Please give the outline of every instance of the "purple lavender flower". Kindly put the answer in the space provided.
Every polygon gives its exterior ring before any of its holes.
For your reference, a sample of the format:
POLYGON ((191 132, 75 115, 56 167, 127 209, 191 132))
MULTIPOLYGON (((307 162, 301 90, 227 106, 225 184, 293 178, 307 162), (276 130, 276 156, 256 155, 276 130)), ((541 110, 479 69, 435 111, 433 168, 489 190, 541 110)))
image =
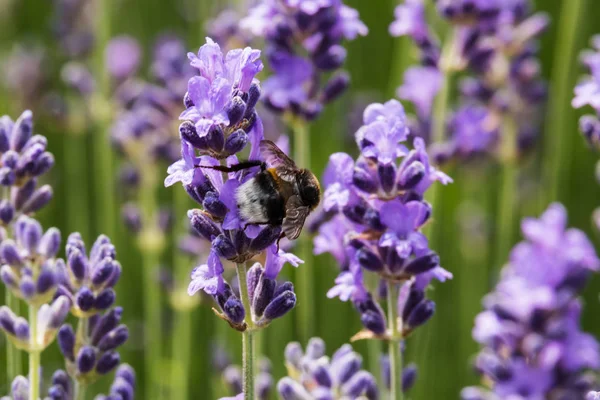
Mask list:
POLYGON ((121 80, 128 78, 135 73, 141 60, 141 49, 138 43, 133 37, 123 35, 112 38, 105 51, 105 62, 107 70, 114 79, 121 80))
POLYGON ((579 123, 579 127, 581 132, 588 143, 592 148, 596 149, 600 148, 600 121, 598 116, 600 112, 600 48, 598 45, 600 41, 600 36, 595 36, 590 40, 593 46, 593 50, 588 50, 582 53, 581 58, 583 63, 589 71, 589 75, 583 78, 579 84, 574 88, 575 96, 572 101, 573 108, 579 108, 590 105, 595 111, 596 115, 585 115, 580 118, 579 123))
MULTIPOLYGON (((494 291, 484 298, 485 310, 477 316, 472 336, 485 347, 477 356, 476 369, 492 383, 491 392, 501 398, 527 393, 528 398, 550 398, 558 395, 568 398, 583 398, 595 382, 586 373, 586 369, 597 369, 600 365, 600 346, 594 337, 581 331, 580 324, 581 307, 580 294, 591 273, 600 270, 600 262, 591 243, 582 231, 566 228, 566 211, 561 204, 552 204, 539 220, 525 219, 522 224, 522 230, 526 240, 516 245, 511 252, 509 263, 504 267, 501 280, 494 291)), ((480 388, 465 388, 462 394, 463 399, 480 398, 486 393, 480 388)))
POLYGON ((345 63, 346 51, 341 44, 344 39, 353 40, 359 35, 366 35, 369 31, 359 18, 358 11, 343 4, 341 0, 305 1, 291 1, 265 0, 250 10, 249 15, 241 21, 241 27, 267 40, 267 53, 274 75, 267 79, 264 86, 265 104, 277 112, 290 112, 309 120, 317 117, 325 104, 340 96, 349 84, 349 77, 344 71, 333 72, 324 85, 320 84, 323 75, 337 70, 345 63))
MULTIPOLYGON (((221 398, 220 400, 235 399, 243 399, 243 393, 242 371, 239 366, 231 363, 228 354, 225 353, 220 356, 224 356, 223 363, 220 364, 217 370, 228 389, 231 394, 238 394, 234 396, 221 398)), ((260 400, 267 400, 273 388, 273 378, 271 374, 271 364, 269 360, 265 358, 261 358, 258 363, 258 372, 255 378, 255 397, 260 400)))
POLYGON ((289 376, 284 377, 278 382, 277 387, 280 396, 284 399, 307 399, 311 398, 326 399, 365 398, 371 400, 379 398, 379 392, 374 377, 367 371, 361 370, 362 362, 361 356, 353 351, 351 346, 346 344, 339 348, 333 355, 331 359, 325 355, 325 343, 319 338, 311 338, 308 343, 304 352, 299 343, 295 342, 290 343, 286 346, 285 353, 286 364, 289 376))
POLYGON ((42 47, 37 46, 24 47, 16 44, 9 54, 5 56, 3 61, 0 65, 3 75, 2 83, 19 101, 21 105, 28 107, 39 104, 48 82, 48 75, 45 68, 43 67, 47 57, 46 52, 42 47))
POLYGON ((52 22, 54 33, 63 53, 69 58, 79 58, 84 57, 90 53, 93 47, 95 40, 93 32, 93 2, 88 0, 54 0, 54 14, 52 22))

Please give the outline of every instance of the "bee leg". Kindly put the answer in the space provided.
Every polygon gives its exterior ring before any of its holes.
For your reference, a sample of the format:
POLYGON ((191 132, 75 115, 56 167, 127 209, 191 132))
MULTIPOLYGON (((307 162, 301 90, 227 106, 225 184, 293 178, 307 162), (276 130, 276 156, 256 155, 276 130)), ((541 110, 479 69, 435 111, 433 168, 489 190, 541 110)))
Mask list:
POLYGON ((266 169, 266 165, 263 161, 257 160, 248 160, 228 167, 219 165, 220 166, 195 165, 196 168, 206 168, 228 173, 231 172, 235 172, 247 169, 254 167, 260 166, 262 170, 266 169))
POLYGON ((286 232, 282 232, 277 240, 276 244, 277 244, 276 252, 278 253, 280 248, 280 240, 284 238, 286 236, 285 233, 286 232))

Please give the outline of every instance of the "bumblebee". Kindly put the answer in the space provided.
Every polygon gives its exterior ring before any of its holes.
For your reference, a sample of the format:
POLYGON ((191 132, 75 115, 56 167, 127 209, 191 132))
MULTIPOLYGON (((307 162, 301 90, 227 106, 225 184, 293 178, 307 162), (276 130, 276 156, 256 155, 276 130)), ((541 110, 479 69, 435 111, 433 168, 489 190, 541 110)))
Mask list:
POLYGON ((286 237, 290 240, 297 239, 301 232, 306 218, 318 205, 320 201, 320 185, 315 175, 307 169, 298 168, 293 160, 289 157, 271 141, 263 139, 260 143, 260 151, 265 161, 251 160, 227 167, 223 166, 213 166, 209 168, 225 172, 234 172, 253 167, 260 166, 261 170, 252 178, 240 186, 236 192, 236 200, 241 218, 249 225, 263 225, 282 226, 282 233, 280 239, 286 237))

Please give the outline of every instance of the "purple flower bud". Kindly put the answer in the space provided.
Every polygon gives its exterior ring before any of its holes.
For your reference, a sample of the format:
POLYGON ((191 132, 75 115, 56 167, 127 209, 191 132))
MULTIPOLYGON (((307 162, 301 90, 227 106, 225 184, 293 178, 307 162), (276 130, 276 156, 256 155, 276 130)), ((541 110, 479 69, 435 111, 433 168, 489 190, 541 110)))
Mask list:
POLYGON ((242 376, 242 372, 239 367, 234 365, 230 365, 224 370, 223 374, 223 378, 233 393, 243 392, 242 376))
POLYGON ((246 105, 241 97, 235 95, 231 100, 226 110, 227 115, 229 119, 229 126, 234 126, 238 124, 242 119, 245 113, 246 109, 246 105))
POLYGON ((417 305, 423 301, 425 297, 425 294, 423 290, 418 289, 411 287, 409 294, 404 304, 402 312, 402 318, 405 322, 411 313, 417 305))
MULTIPOLYGON (((113 245, 111 243, 109 238, 105 235, 99 235, 92 246, 90 253, 90 259, 93 264, 107 257, 115 259, 116 255, 116 252, 113 245)), ((82 252, 86 252, 83 249, 82 252)))
POLYGON ((435 303, 430 300, 424 300, 416 306, 409 316, 406 322, 407 326, 411 329, 413 329, 424 324, 426 322, 432 317, 435 311, 435 303))
POLYGON ((273 298, 273 299, 267 306, 264 311, 264 318, 268 320, 273 320, 281 317, 295 307, 296 303, 296 296, 294 292, 290 291, 285 291, 273 298))
POLYGON ((380 258, 375 253, 371 251, 366 248, 363 248, 357 251, 356 256, 358 263, 364 268, 371 271, 378 272, 383 271, 383 264, 380 258))
POLYGON ((12 135, 10 138, 10 145, 11 149, 18 152, 22 150, 22 149, 30 138, 31 138, 33 130, 33 125, 32 112, 29 110, 25 110, 21 115, 15 123, 13 129, 12 135))
POLYGON ((0 185, 5 186, 11 186, 15 184, 16 178, 15 171, 7 167, 3 167, 1 168, 0 169, 0 185))
POLYGON ((0 120, 0 153, 6 153, 9 149, 9 128, 7 127, 0 120))
POLYGON ((116 348, 120 346, 128 340, 129 334, 128 328, 124 325, 121 325, 111 331, 107 334, 98 342, 97 347, 102 351, 114 350, 116 348))
POLYGON ((40 176, 44 174, 50 170, 54 166, 55 162, 55 159, 52 153, 44 152, 37 158, 30 172, 32 176, 40 176))
POLYGON ((214 238, 218 236, 221 232, 217 224, 204 212, 200 210, 196 209, 188 210, 188 217, 190 220, 192 226, 196 232, 205 238, 210 241, 214 238))
POLYGON ((52 385, 48 390, 48 397, 52 400, 61 400, 65 399, 66 393, 65 394, 65 390, 62 386, 52 385))
POLYGON ((315 56, 314 59, 315 66, 320 69, 327 71, 331 71, 336 69, 342 66, 346 58, 346 50, 340 45, 335 45, 330 47, 324 52, 315 56))
POLYGON ((262 266, 258 263, 255 263, 247 272, 247 282, 248 292, 251 305, 254 301, 255 291, 258 285, 263 272, 262 266))
POLYGON ((95 300, 96 300, 93 293, 86 285, 80 288, 75 297, 75 301, 79 309, 85 312, 91 310, 94 306, 95 300))
POLYGON ((6 306, 2 306, 0 309, 0 327, 7 332, 15 336, 15 326, 14 328, 16 317, 10 309, 6 306))
POLYGON ((23 206, 30 198, 34 192, 36 188, 37 182, 35 179, 31 179, 22 186, 17 190, 13 200, 14 205, 16 210, 21 210, 23 206))
POLYGON ((200 149, 205 149, 207 146, 207 142, 205 137, 201 138, 198 134, 196 129, 194 125, 191 121, 185 121, 179 125, 180 138, 190 143, 194 147, 200 149))
POLYGON ((31 276, 26 275, 21 278, 20 285, 20 290, 22 294, 25 299, 29 299, 33 297, 35 295, 36 289, 35 284, 31 276))
POLYGON ((260 400, 265 400, 269 399, 271 391, 273 384, 273 379, 270 373, 260 372, 256 378, 256 383, 255 381, 257 397, 260 400))
POLYGON ((6 225, 8 225, 12 220, 14 216, 14 208, 11 203, 6 200, 3 200, 0 204, 0 220, 6 225))
POLYGON ((133 400, 134 396, 134 388, 124 379, 117 377, 111 386, 111 394, 119 395, 121 400, 133 400))
POLYGON ((56 275, 54 269, 50 267, 47 267, 42 269, 38 277, 36 286, 36 290, 38 294, 43 294, 53 288, 56 283, 56 275))
POLYGON ((29 326, 27 320, 21 317, 17 317, 14 323, 14 331, 15 331, 14 335, 20 340, 25 342, 29 340, 30 331, 29 326))
POLYGON ((431 252, 423 256, 417 257, 410 261, 404 268, 406 273, 415 275, 426 272, 434 268, 439 265, 440 260, 438 254, 431 252))
POLYGON ((23 230, 21 237, 18 238, 18 240, 23 247, 27 250, 30 255, 36 254, 37 248, 40 242, 42 235, 42 228, 40 224, 35 220, 31 218, 27 218, 23 230))
POLYGON ((278 296, 284 292, 289 291, 294 292, 294 286, 292 282, 287 281, 277 286, 274 294, 274 298, 278 296))
POLYGON ((212 242, 212 246, 213 248, 219 256, 224 258, 229 259, 236 255, 236 250, 231 240, 221 233, 220 235, 215 238, 212 242))
POLYGON ((342 391, 347 394, 351 398, 357 398, 364 394, 367 388, 375 386, 374 379, 372 375, 366 371, 359 371, 343 386, 342 391))
POLYGON ((132 204, 126 204, 122 207, 121 214, 122 218, 125 225, 132 233, 137 233, 141 230, 142 226, 141 215, 140 211, 138 207, 132 204))
POLYGON ((243 322, 245 317, 245 311, 242 302, 234 296, 232 296, 223 304, 223 312, 231 322, 235 324, 239 324, 243 322))
POLYGON ((107 373, 114 369, 120 362, 120 357, 118 353, 114 351, 109 351, 111 352, 104 353, 97 363, 96 368, 96 372, 102 375, 107 373))
POLYGON ((62 325, 68 314, 70 310, 71 306, 70 300, 65 296, 62 295, 57 297, 51 305, 49 312, 48 327, 52 329, 58 329, 62 325))
POLYGON ((5 285, 9 288, 16 289, 18 286, 18 281, 19 279, 15 272, 7 265, 3 265, 5 266, 0 267, 0 278, 5 285))
POLYGON ((81 281, 85 279, 87 272, 88 266, 84 256, 79 250, 75 250, 71 252, 68 258, 68 266, 73 274, 77 280, 81 281))
POLYGON ((71 381, 69 377, 65 371, 61 370, 56 370, 52 376, 52 377, 51 381, 54 386, 61 387, 63 390, 65 394, 70 394, 71 390, 71 381))
POLYGON ((78 373, 85 374, 89 372, 95 367, 96 357, 94 349, 90 346, 84 345, 78 352, 76 361, 77 365, 78 373))
POLYGON ((385 192, 389 193, 394 188, 396 176, 396 168, 394 164, 378 164, 378 174, 381 186, 385 192))
POLYGON ((278 382, 277 389, 281 397, 285 400, 298 400, 311 399, 312 397, 301 384, 288 377, 284 377, 278 382))
POLYGON ((112 288, 107 288, 97 295, 94 305, 94 308, 101 310, 105 310, 113 305, 116 298, 116 294, 112 288))
POLYGON ((218 125, 213 125, 209 130, 206 136, 208 147, 218 153, 222 152, 225 141, 224 134, 222 128, 218 125))
POLYGON ((49 228, 43 236, 38 247, 38 253, 48 258, 54 258, 57 254, 59 250, 61 241, 61 236, 60 231, 56 228, 49 228))
POLYGON ((225 152, 232 155, 242 151, 246 146, 248 142, 248 134, 242 129, 238 129, 230 135, 227 139, 225 143, 225 152))
POLYGON ((323 386, 331 389, 333 383, 332 378, 326 366, 322 365, 317 365, 312 369, 311 374, 312 377, 316 382, 319 386, 323 386))
POLYGON ((350 77, 348 73, 342 71, 332 76, 326 84, 323 90, 323 100, 326 104, 333 101, 343 94, 343 93, 348 87, 350 83, 350 77))
POLYGON ((15 169, 19 159, 19 153, 18 153, 14 151, 10 150, 5 153, 4 153, 0 159, 2 165, 10 170, 15 169))
POLYGON ((401 171, 398 181, 399 187, 404 190, 409 190, 413 188, 421 182, 426 173, 424 165, 421 162, 415 161, 401 171))
POLYGON ((256 111, 254 111, 250 114, 247 114, 245 117, 247 120, 248 121, 244 128, 244 131, 248 133, 251 131, 254 126, 255 123, 258 118, 256 111))
POLYGON ((325 347, 326 349, 325 343, 322 339, 317 337, 312 337, 309 341, 307 345, 305 354, 307 358, 315 360, 325 355, 325 347))
POLYGON ((265 249, 274 243, 279 237, 281 233, 281 226, 268 226, 261 231, 251 242, 250 246, 251 250, 257 252, 261 251, 265 249))
POLYGON ((220 200, 218 194, 211 191, 206 194, 202 202, 203 208, 207 211, 213 216, 219 218, 223 218, 227 215, 228 210, 227 206, 220 200))
POLYGON ((406 392, 412 388, 416 380, 417 376, 417 368, 415 364, 411 363, 404 368, 402 372, 402 388, 403 392, 406 392))
POLYGON ((302 358, 304 354, 303 353, 302 346, 297 342, 291 342, 286 345, 284 352, 284 357, 287 363, 291 364, 298 369, 300 368, 302 358))
POLYGON ((376 334, 384 334, 386 327, 386 322, 385 317, 381 309, 372 299, 368 299, 368 300, 360 302, 355 302, 355 306, 361 315, 361 322, 365 328, 369 329, 376 334))
POLYGON ((95 346, 97 346, 100 340, 109 332, 116 328, 119 323, 121 319, 122 313, 122 307, 116 307, 109 311, 101 317, 96 325, 93 330, 91 337, 91 343, 95 346))
POLYGON ((22 210, 23 213, 32 213, 37 211, 41 209, 47 205, 53 197, 53 188, 49 185, 44 185, 34 192, 27 202, 23 205, 22 210))
POLYGON ((104 287, 108 288, 111 288, 115 286, 119 280, 120 277, 122 272, 122 268, 119 262, 118 261, 114 261, 112 262, 114 269, 113 267, 113 271, 111 275, 105 283, 104 287))
POLYGON ((100 262, 93 270, 91 275, 91 279, 92 283, 95 287, 102 287, 105 282, 111 277, 115 270, 115 263, 113 259, 107 257, 100 262))
POLYGON ((269 278, 262 274, 259 279, 258 284, 256 287, 253 298, 252 307, 253 311, 256 316, 262 316, 263 313, 268 304, 271 302, 277 284, 275 280, 269 278))
POLYGON ((121 365, 120 365, 116 372, 115 376, 124 379, 133 388, 135 388, 136 384, 136 378, 134 369, 128 364, 123 364, 121 365))
POLYGON ((23 258, 20 256, 19 251, 15 242, 11 239, 7 239, 2 241, 0 245, 0 256, 3 261, 8 264, 12 266, 21 266, 23 262, 23 258))
POLYGON ((246 107, 245 118, 248 118, 254 110, 255 107, 258 102, 261 94, 261 89, 258 83, 252 83, 248 91, 248 98, 246 102, 246 107))
POLYGON ((12 400, 28 400, 29 396, 29 382, 26 377, 21 376, 17 376, 13 381, 11 387, 12 400))
POLYGON ((356 352, 351 352, 346 355, 339 360, 336 364, 337 366, 336 371, 337 373, 336 380, 342 384, 347 382, 360 370, 362 363, 360 356, 356 352))
POLYGON ((16 167, 17 176, 22 177, 22 176, 31 175, 36 161, 41 154, 45 151, 45 146, 39 143, 28 147, 22 151, 18 161, 16 167))

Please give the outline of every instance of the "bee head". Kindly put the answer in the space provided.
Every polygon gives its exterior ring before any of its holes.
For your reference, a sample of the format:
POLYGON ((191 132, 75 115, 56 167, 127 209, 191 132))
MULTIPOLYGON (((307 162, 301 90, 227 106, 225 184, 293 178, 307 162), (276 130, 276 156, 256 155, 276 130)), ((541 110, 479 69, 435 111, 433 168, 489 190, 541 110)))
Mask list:
POLYGON ((303 203, 312 210, 319 204, 320 200, 320 186, 318 181, 315 175, 308 170, 304 169, 300 173, 298 183, 299 192, 303 203))

